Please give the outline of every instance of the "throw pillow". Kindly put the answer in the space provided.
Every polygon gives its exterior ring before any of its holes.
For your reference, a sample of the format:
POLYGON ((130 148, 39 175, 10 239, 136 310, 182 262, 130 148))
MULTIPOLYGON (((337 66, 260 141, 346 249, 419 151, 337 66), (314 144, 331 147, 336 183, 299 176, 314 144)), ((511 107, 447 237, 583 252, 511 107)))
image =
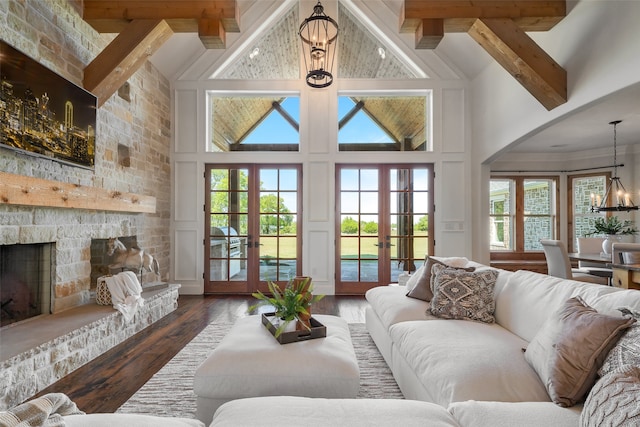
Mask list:
MULTIPOLYGON (((602 377, 615 370, 618 370, 627 365, 631 365, 640 366, 640 323, 637 322, 624 332, 616 344, 607 355, 602 365, 597 373, 602 377)), ((637 319, 640 319, 640 313, 633 313, 629 310, 625 309, 619 309, 624 313, 631 315, 637 319)))
POLYGON ((605 315, 588 306, 579 296, 566 301, 564 305, 546 321, 525 350, 525 358, 539 376, 546 388, 552 401, 563 407, 571 407, 584 398, 596 379, 597 371, 609 351, 619 338, 621 332, 628 328, 636 320, 605 315))
POLYGON ((640 366, 627 366, 620 370, 609 373, 603 377, 594 385, 585 402, 580 418, 580 427, 631 427, 640 425, 640 366))
POLYGON ((435 264, 432 271, 433 296, 429 310, 435 316, 448 319, 470 320, 491 323, 495 321, 494 317, 495 305, 493 291, 499 273, 494 268, 476 272, 465 271, 448 267, 440 264, 435 264))
POLYGON ((421 265, 413 274, 411 274, 408 280, 405 285, 405 286, 407 290, 407 294, 412 291, 420 280, 422 275, 423 275, 425 270, 425 265, 421 265))
MULTIPOLYGON (((448 264, 442 261, 440 261, 432 257, 427 257, 426 263, 421 275, 417 277, 415 285, 407 292, 406 296, 426 301, 431 301, 433 294, 431 287, 431 283, 432 269, 434 265, 441 265, 448 266, 448 264)), ((458 268, 467 271, 474 271, 476 267, 450 267, 453 268, 458 268)))

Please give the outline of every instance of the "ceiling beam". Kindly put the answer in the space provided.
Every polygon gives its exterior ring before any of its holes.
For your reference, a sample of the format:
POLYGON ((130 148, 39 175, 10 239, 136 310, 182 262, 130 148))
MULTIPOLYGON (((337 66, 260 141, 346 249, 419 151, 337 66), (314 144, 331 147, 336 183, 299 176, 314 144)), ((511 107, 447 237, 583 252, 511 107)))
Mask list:
POLYGON ((501 65, 533 95, 547 110, 551 110, 567 101, 567 75, 565 70, 558 64, 541 48, 511 19, 478 19, 469 31, 469 35, 475 40, 501 65))
POLYGON ((84 70, 83 87, 98 97, 98 107, 102 106, 138 69, 173 33, 171 29, 165 21, 159 20, 133 20, 124 29, 84 70))
POLYGON ((510 18, 525 31, 548 31, 566 16, 566 0, 405 0, 400 14, 400 32, 415 32, 421 25, 425 19, 443 19, 444 32, 466 32, 478 18, 510 18))
POLYGON ((233 32, 240 32, 239 17, 239 10, 235 0, 137 0, 125 1, 103 0, 83 0, 82 17, 88 23, 97 31, 101 33, 119 33, 133 20, 149 19, 154 20, 165 20, 173 32, 199 32, 205 46, 210 45, 218 48, 220 41, 224 41, 224 33, 233 32), (201 32, 203 26, 205 30, 201 32))
POLYGON ((218 19, 200 19, 198 22, 198 35, 205 48, 210 49, 224 49, 226 46, 226 32, 223 23, 218 19))
POLYGON ((546 108, 550 110, 567 101, 567 72, 559 65, 524 32, 527 31, 548 31, 566 16, 566 0, 404 0, 400 16, 400 32, 413 32, 415 36, 415 49, 435 49, 447 32, 467 32, 499 63, 515 78, 546 108))

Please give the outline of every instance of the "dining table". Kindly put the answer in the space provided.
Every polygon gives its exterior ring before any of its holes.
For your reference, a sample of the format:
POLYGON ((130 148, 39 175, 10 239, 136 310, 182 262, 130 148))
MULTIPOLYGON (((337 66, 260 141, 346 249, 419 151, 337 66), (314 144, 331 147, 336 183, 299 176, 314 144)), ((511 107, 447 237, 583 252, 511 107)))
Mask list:
POLYGON ((601 253, 581 252, 576 252, 572 253, 568 253, 570 260, 575 261, 584 261, 597 263, 601 263, 605 266, 612 264, 612 259, 611 255, 605 255, 601 253))
POLYGON ((584 261, 594 263, 602 264, 602 267, 585 267, 585 270, 590 274, 596 276, 609 278, 609 285, 611 285, 611 280, 613 275, 612 262, 612 256, 601 253, 579 252, 575 252, 573 253, 568 253, 569 259, 573 261, 584 261))

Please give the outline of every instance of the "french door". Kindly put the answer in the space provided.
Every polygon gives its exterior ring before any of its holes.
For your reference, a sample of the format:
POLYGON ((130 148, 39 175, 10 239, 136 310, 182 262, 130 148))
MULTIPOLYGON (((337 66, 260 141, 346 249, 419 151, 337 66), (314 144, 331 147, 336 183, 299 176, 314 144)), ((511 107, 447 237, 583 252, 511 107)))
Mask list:
POLYGON ((207 217, 205 223, 205 293, 250 293, 258 290, 267 291, 267 280, 285 285, 289 279, 301 273, 301 188, 301 165, 215 164, 206 165, 207 189, 205 207, 207 217))
POLYGON ((336 294, 360 294, 373 287, 397 281, 399 274, 406 271, 414 271, 423 264, 426 255, 433 253, 433 223, 430 219, 433 211, 433 168, 431 164, 392 164, 386 165, 336 165, 336 235, 340 237, 336 241, 336 294))

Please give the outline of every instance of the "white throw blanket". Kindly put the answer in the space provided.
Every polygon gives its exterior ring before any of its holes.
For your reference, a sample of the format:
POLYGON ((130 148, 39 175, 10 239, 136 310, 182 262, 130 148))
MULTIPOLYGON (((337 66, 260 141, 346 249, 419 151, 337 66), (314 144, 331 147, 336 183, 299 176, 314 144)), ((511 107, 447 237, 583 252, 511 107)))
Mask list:
POLYGON ((26 402, 8 410, 0 412, 0 426, 5 427, 28 427, 33 426, 56 427, 62 427, 66 425, 62 416, 71 415, 84 415, 70 399, 64 393, 50 393, 26 402))
POLYGON ((141 296, 142 288, 134 272, 129 271, 125 271, 110 277, 104 278, 111 295, 114 308, 121 312, 126 322, 131 322, 139 307, 143 307, 144 301, 141 296))

